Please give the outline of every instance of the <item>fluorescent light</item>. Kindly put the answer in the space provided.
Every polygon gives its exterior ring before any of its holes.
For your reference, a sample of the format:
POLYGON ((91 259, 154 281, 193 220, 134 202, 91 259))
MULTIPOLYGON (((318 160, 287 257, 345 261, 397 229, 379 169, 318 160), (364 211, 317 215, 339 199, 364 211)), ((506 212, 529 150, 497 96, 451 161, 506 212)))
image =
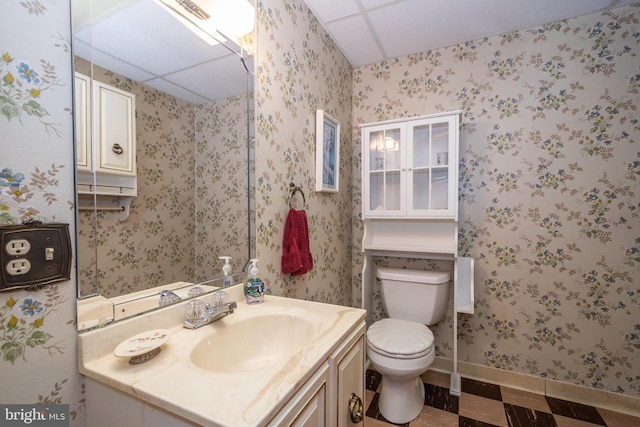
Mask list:
POLYGON ((238 38, 254 30, 255 11, 252 5, 246 0, 155 0, 178 20, 210 44, 217 44, 217 39, 224 42, 226 37, 238 38))
POLYGON ((225 38, 214 29, 208 31, 195 24, 190 18, 186 16, 187 12, 176 2, 172 0, 154 0, 158 4, 186 27, 207 43, 211 45, 215 45, 225 41, 225 38))

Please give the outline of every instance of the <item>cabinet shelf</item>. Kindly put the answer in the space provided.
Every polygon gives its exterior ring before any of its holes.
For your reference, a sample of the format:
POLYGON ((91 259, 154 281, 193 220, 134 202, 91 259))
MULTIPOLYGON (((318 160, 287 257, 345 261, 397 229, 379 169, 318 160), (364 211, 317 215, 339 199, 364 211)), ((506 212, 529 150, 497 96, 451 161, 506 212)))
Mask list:
MULTIPOLYGON (((380 242, 373 244, 367 244, 363 245, 363 250, 374 252, 374 255, 378 255, 378 253, 391 253, 395 252, 416 254, 452 255, 453 256, 457 250, 452 246, 447 243, 433 242, 433 244, 417 245, 397 244, 380 242)), ((418 258, 422 258, 422 256, 415 256, 418 258)))

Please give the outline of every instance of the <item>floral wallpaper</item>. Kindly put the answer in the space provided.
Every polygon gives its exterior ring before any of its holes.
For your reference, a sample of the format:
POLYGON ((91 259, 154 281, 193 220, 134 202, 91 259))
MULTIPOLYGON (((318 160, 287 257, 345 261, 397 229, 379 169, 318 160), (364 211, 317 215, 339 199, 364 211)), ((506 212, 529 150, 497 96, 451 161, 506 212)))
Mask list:
POLYGON ((195 261, 197 281, 209 280, 222 275, 221 271, 224 261, 218 259, 219 256, 231 256, 232 273, 240 272, 249 256, 247 242, 250 238, 251 256, 255 255, 255 234, 250 230, 255 230, 255 216, 247 217, 248 205, 247 194, 251 201, 251 210, 255 209, 255 189, 253 178, 255 173, 254 150, 255 135, 250 129, 250 143, 248 152, 247 145, 247 108, 249 108, 249 128, 254 129, 253 109, 253 97, 250 93, 248 101, 246 96, 236 96, 202 105, 196 107, 195 118, 196 169, 195 174, 195 261))
MULTIPOLYGON (((459 226, 459 253, 475 259, 475 315, 461 315, 458 335, 460 360, 473 363, 640 397, 640 197, 640 157, 638 109, 640 102, 640 9, 637 5, 581 18, 558 22, 357 68, 354 72, 353 105, 354 222, 360 217, 360 134, 355 124, 459 109, 463 110, 460 141, 459 226)), ((452 309, 435 329, 438 355, 453 358, 452 309)), ((358 254, 353 269, 354 302, 359 300, 362 260, 358 254)), ((354 226, 353 252, 357 254, 363 228, 354 226)), ((427 262, 408 260, 410 266, 427 269, 436 267, 427 262)), ((379 264, 404 265, 399 259, 376 259, 379 264)), ((377 317, 383 316, 376 288, 377 317)))
MULTIPOLYGON (((71 235, 75 234, 73 137, 69 19, 69 2, 34 0, 27 2, 10 0, 4 2, 0 16, 0 142, 0 225, 15 224, 30 220, 69 223, 71 235)), ((83 425, 83 390, 75 359, 76 347, 75 308, 76 281, 74 276, 71 280, 50 285, 38 290, 22 290, 0 293, 0 375, 3 384, 0 388, 0 403, 40 404, 59 403, 70 404, 70 425, 83 425)))
MULTIPOLYGON (((463 109, 460 166, 460 252, 476 259, 476 314, 461 316, 459 356, 464 361, 639 397, 639 242, 637 202, 640 156, 637 146, 640 68, 638 64, 639 10, 638 5, 422 53, 353 70, 301 0, 263 0, 256 3, 259 16, 256 81, 256 254, 271 293, 348 305, 359 305, 361 258, 359 123, 457 109, 463 109), (304 187, 315 270, 294 279, 280 273, 280 257, 289 181, 304 187), (314 116, 320 107, 342 122, 340 193, 315 193, 314 116)), ((0 222, 15 223, 30 219, 67 222, 75 233, 70 39, 68 2, 55 0, 7 1, 0 16, 0 138, 3 150, 0 167, 0 222)), ((75 277, 37 291, 0 292, 0 378, 0 401, 8 403, 70 403, 72 425, 83 425, 83 384, 76 367, 75 277)), ((452 357, 452 312, 435 328, 439 356, 452 357)), ((162 202, 172 214, 181 217, 182 208, 167 184, 162 202)), ((208 242, 212 237, 192 225, 191 232, 197 241, 208 242)), ((193 162, 193 180, 208 181, 193 162)), ((194 150, 207 150, 194 131, 194 150)), ((192 121, 198 130, 202 111, 194 110, 192 121)), ((422 268, 437 268, 437 264, 408 260, 422 268)), ((216 132, 215 124, 202 124, 205 133, 216 132)), ((378 263, 401 263, 396 259, 379 259, 378 263)), ((139 197, 137 203, 151 204, 154 200, 139 197)), ((229 140, 224 151, 237 150, 229 140)), ((176 108, 168 99, 155 101, 176 108)), ((143 218, 148 225, 158 218, 143 218)), ((155 116, 146 117, 151 128, 155 116)))
MULTIPOLYGON (((134 199, 129 218, 121 223, 118 212, 99 210, 95 218, 93 211, 79 211, 79 279, 83 296, 98 292, 107 298, 178 281, 201 281, 221 276, 222 263, 216 256, 230 255, 236 272, 240 270, 246 258, 247 221, 246 180, 246 96, 234 97, 197 106, 94 65, 93 74, 95 79, 136 94, 136 110, 138 196, 134 199)), ((76 69, 90 75, 89 64, 76 58, 76 69)))
MULTIPOLYGON (((141 290, 151 286, 192 279, 195 274, 193 242, 194 230, 193 216, 195 209, 194 178, 195 159, 194 126, 195 117, 193 105, 94 65, 93 75, 95 79, 132 93, 136 95, 136 148, 138 187, 138 195, 133 201, 129 218, 121 222, 117 211, 98 210, 96 218, 91 210, 80 211, 78 222, 79 233, 78 242, 79 247, 78 270, 81 292, 85 295, 96 293, 109 297, 141 290)), ((90 65, 77 58, 76 69, 91 76, 90 65)))
POLYGON ((260 271, 270 292, 279 295, 351 306, 351 259, 352 195, 350 190, 351 164, 351 144, 350 137, 352 68, 302 0, 270 0, 257 2, 258 20, 256 114, 256 242, 260 271), (293 277, 282 273, 281 261, 285 222, 289 208, 289 183, 300 186, 305 196, 311 252, 315 267, 305 275, 293 277), (340 173, 341 191, 337 193, 315 192, 315 115, 317 109, 322 109, 340 122, 343 130, 340 136, 340 173))

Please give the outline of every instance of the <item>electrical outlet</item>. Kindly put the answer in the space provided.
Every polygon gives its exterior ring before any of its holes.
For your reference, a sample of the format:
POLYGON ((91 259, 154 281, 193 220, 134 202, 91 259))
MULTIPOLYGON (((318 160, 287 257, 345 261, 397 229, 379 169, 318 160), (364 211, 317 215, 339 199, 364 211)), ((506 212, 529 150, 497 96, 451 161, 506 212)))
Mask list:
POLYGON ((29 241, 25 239, 15 239, 9 241, 6 245, 6 251, 9 255, 16 256, 24 255, 28 253, 31 247, 29 241))
POLYGON ((68 224, 37 224, 5 225, 0 225, 0 291, 4 288, 15 288, 37 286, 70 279, 71 267, 71 243, 68 224))
POLYGON ((29 272, 31 268, 31 263, 26 259, 18 259, 14 260, 11 260, 7 265, 6 269, 8 273, 13 276, 17 276, 25 274, 29 272))

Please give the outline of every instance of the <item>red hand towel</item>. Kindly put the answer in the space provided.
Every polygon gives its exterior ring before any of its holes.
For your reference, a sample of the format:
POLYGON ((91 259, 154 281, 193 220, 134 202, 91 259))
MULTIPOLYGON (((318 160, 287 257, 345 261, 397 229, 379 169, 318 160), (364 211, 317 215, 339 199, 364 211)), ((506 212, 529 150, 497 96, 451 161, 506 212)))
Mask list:
POLYGON ((309 240, 307 219, 305 210, 297 210, 291 209, 288 214, 285 225, 283 241, 282 268, 283 273, 295 276, 305 274, 313 268, 313 261, 309 246, 309 240))
POLYGON ((310 248, 308 225, 306 211, 302 210, 296 211, 298 234, 298 248, 302 265, 300 269, 290 274, 294 276, 302 275, 310 271, 313 267, 313 260, 310 248))
POLYGON ((298 246, 298 231, 295 210, 291 209, 288 214, 285 225, 283 241, 282 268, 282 273, 289 274, 295 272, 302 268, 302 263, 298 246))

